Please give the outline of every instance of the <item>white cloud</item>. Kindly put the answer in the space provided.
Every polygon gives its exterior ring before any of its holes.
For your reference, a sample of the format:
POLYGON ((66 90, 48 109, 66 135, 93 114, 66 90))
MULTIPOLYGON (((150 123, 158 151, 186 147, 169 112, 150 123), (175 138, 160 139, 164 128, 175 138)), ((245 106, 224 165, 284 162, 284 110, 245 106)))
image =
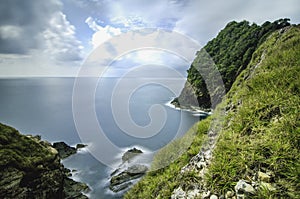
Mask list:
POLYGON ((81 43, 76 39, 75 34, 75 27, 68 22, 65 15, 61 12, 56 12, 52 17, 49 22, 49 26, 42 34, 45 42, 44 46, 45 48, 44 52, 48 55, 55 61, 74 61, 81 60, 81 52, 82 48, 81 43))
POLYGON ((107 25, 103 27, 97 24, 97 23, 92 17, 88 17, 85 22, 86 22, 91 29, 95 32, 92 37, 91 42, 94 48, 95 48, 106 41, 107 41, 114 36, 121 34, 121 30, 120 28, 116 28, 109 25, 107 25))
POLYGON ((263 1, 259 0, 246 1, 234 0, 229 1, 217 0, 208 2, 203 0, 190 0, 182 9, 183 14, 176 23, 175 30, 190 36, 198 41, 202 44, 204 44, 209 40, 216 36, 219 31, 230 21, 236 20, 238 21, 245 20, 261 24, 267 20, 272 21, 282 18, 291 18, 293 23, 300 23, 300 6, 296 6, 300 3, 296 0, 288 0, 284 1, 278 0, 267 0, 263 1))

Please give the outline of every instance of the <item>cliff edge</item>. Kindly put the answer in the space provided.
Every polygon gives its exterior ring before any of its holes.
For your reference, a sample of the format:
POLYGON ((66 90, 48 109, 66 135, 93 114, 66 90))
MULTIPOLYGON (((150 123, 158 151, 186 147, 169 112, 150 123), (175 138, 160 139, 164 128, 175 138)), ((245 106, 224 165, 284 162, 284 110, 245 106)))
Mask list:
POLYGON ((0 123, 0 198, 6 199, 27 198, 40 198, 72 198, 81 199, 88 198, 81 193, 88 190, 88 188, 85 184, 73 181, 72 179, 68 178, 69 172, 60 162, 57 150, 52 147, 50 143, 40 140, 40 136, 26 136, 21 134, 15 129, 0 123))

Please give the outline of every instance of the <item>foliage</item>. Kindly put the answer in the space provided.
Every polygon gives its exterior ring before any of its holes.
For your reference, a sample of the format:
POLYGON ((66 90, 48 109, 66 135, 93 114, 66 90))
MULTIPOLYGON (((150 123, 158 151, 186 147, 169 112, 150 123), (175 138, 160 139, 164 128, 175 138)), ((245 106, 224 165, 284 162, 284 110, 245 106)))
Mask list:
POLYGON ((55 158, 55 155, 48 150, 42 143, 37 141, 32 138, 22 135, 15 129, 5 125, 0 124, 0 168, 3 169, 9 167, 13 167, 25 171, 35 169, 37 169, 37 166, 41 164, 46 164, 55 158))
MULTIPOLYGON (((126 194, 124 198, 170 198, 172 191, 182 183, 197 179, 197 174, 190 173, 180 178, 179 172, 183 166, 187 164, 190 158, 199 151, 204 139, 207 139, 206 133, 210 124, 210 120, 218 119, 218 110, 226 110, 227 114, 225 119, 220 120, 223 126, 213 154, 212 162, 205 177, 206 185, 213 193, 223 195, 228 191, 233 189, 239 179, 249 179, 255 177, 258 171, 269 171, 273 174, 271 182, 277 190, 273 191, 260 188, 254 198, 297 198, 300 194, 300 91, 300 26, 293 25, 280 30, 273 27, 274 32, 265 41, 260 43, 253 55, 248 65, 240 74, 222 102, 217 107, 212 116, 199 122, 195 140, 187 152, 183 153, 181 157, 164 169, 149 173, 126 194)), ((160 161, 164 155, 172 154, 172 150, 181 144, 180 140, 170 144, 169 152, 167 147, 154 159, 160 161)), ((261 34, 270 29, 271 23, 265 23, 261 34)), ((285 19, 279 23, 286 23, 285 19)))
POLYGON ((191 105, 194 106, 199 106, 203 108, 209 108, 213 105, 213 109, 221 100, 221 96, 224 94, 218 91, 219 87, 214 87, 211 91, 207 86, 214 84, 213 79, 216 77, 209 71, 207 72, 208 68, 217 68, 223 80, 226 92, 229 91, 236 78, 246 67, 250 61, 253 53, 257 48, 267 37, 271 33, 275 30, 280 29, 289 25, 289 19, 281 19, 272 23, 270 22, 266 22, 260 26, 256 24, 250 24, 246 21, 238 22, 240 23, 234 21, 227 24, 225 28, 218 34, 216 38, 207 43, 207 45, 203 49, 199 51, 188 72, 188 78, 185 87, 179 97, 173 102, 178 105, 185 106, 191 105), (205 51, 209 54, 210 59, 203 55, 203 51, 205 51), (198 101, 193 100, 195 94, 198 101), (210 60, 214 60, 212 64, 210 60), (215 102, 214 104, 210 102, 215 102))
POLYGON ((211 190, 223 195, 226 191, 234 189, 235 183, 240 179, 247 179, 256 174, 253 172, 268 170, 275 174, 272 180, 277 190, 272 192, 260 189, 256 198, 295 198, 300 195, 300 116, 299 112, 300 108, 300 83, 298 77, 300 77, 300 26, 288 28, 284 31, 277 31, 264 43, 260 46, 248 67, 237 79, 228 95, 228 99, 219 106, 230 108, 227 118, 228 127, 222 130, 222 131, 214 153, 214 159, 207 175, 207 180, 211 190))

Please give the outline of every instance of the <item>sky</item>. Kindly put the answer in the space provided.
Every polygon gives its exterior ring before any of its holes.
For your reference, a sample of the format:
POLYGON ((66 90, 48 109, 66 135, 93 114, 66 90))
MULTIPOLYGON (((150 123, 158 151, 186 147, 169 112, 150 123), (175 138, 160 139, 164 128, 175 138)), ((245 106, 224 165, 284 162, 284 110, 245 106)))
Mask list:
MULTIPOLYGON (((176 32, 195 42, 203 47, 210 39, 214 38, 217 34, 228 22, 245 20, 259 24, 268 21, 272 21, 282 18, 290 18, 292 23, 300 23, 300 5, 298 0, 208 0, 101 0, 49 0, 45 1, 37 0, 1 0, 0 9, 0 77, 35 76, 77 76, 82 67, 90 55, 101 46, 106 45, 101 49, 110 53, 112 61, 109 74, 113 76, 122 74, 125 69, 139 64, 145 65, 149 64, 166 65, 176 68, 184 65, 184 71, 192 60, 186 60, 179 56, 160 49, 131 49, 132 51, 122 54, 118 53, 123 45, 132 45, 127 42, 114 42, 118 36, 148 28, 158 30, 162 29, 171 32, 176 32)), ((164 36, 155 40, 157 44, 148 44, 144 37, 145 48, 152 45, 158 47, 167 42, 174 42, 164 36)), ((147 35, 144 30, 134 34, 128 34, 126 40, 137 35, 147 35)))

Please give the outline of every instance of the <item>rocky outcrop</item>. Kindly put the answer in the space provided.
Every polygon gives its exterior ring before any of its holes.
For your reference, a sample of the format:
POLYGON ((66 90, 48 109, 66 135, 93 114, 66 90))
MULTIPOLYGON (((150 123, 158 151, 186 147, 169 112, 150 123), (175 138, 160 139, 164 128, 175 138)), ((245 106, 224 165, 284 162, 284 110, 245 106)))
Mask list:
POLYGON ((77 144, 76 147, 77 148, 73 147, 72 147, 68 145, 64 142, 56 142, 52 145, 58 152, 58 154, 62 160, 63 159, 66 158, 76 153, 78 150, 83 148, 87 146, 88 145, 82 144, 77 144))
POLYGON ((123 162, 129 161, 138 155, 144 153, 140 150, 135 148, 131 149, 130 149, 123 154, 122 159, 123 162))
POLYGON ((141 150, 135 148, 131 149, 130 149, 123 154, 122 159, 122 164, 115 170, 111 173, 110 185, 109 188, 114 192, 119 192, 126 189, 131 185, 134 183, 132 181, 141 177, 147 172, 148 168, 147 166, 139 164, 135 164, 128 166, 127 164, 137 156, 143 153, 141 150))
POLYGON ((60 158, 56 149, 53 148, 50 143, 41 140, 39 136, 25 136, 20 134, 17 130, 2 124, 0 124, 0 198, 12 199, 19 198, 30 198, 34 199, 53 198, 88 198, 81 193, 88 190, 88 188, 85 184, 76 182, 68 178, 70 174, 69 170, 65 168, 60 162, 60 158))
POLYGON ((125 189, 133 183, 131 181, 140 177, 144 175, 148 169, 145 165, 141 165, 137 164, 127 168, 126 170, 112 177, 110 181, 110 189, 115 192, 118 192, 125 189))

